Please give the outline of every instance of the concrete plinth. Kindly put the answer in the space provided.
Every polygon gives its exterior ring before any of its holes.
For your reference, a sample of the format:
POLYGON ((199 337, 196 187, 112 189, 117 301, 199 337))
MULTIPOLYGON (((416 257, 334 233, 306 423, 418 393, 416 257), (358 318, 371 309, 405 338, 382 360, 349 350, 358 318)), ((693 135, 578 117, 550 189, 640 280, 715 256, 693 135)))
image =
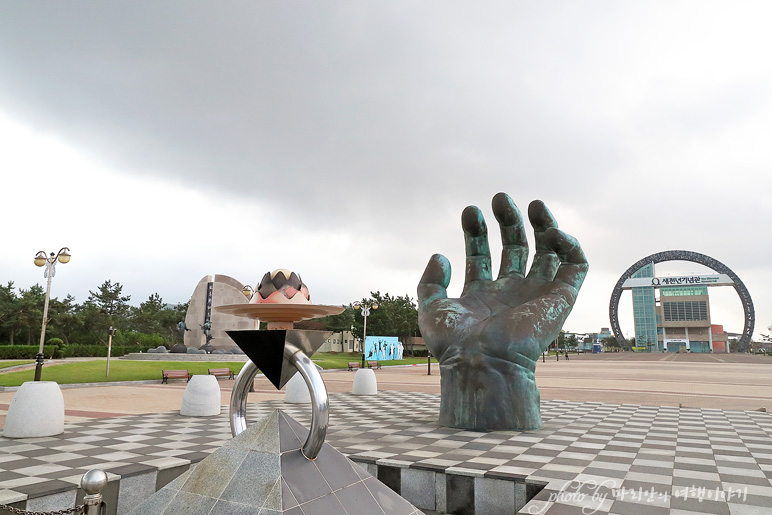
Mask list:
POLYGON ((219 385, 216 377, 211 375, 194 375, 190 380, 185 390, 182 401, 180 411, 180 415, 198 417, 219 415, 221 408, 221 397, 219 385))
POLYGON ((377 382, 375 372, 371 369, 358 369, 355 375, 352 387, 352 394, 357 395, 377 395, 377 382))
POLYGON ((3 436, 10 438, 23 438, 53 436, 64 432, 64 400, 58 384, 50 381, 24 382, 12 399, 6 417, 3 436))
POLYGON ((300 373, 296 373, 287 383, 285 387, 285 397, 284 399, 286 403, 299 404, 304 404, 311 403, 311 396, 307 384, 300 373))

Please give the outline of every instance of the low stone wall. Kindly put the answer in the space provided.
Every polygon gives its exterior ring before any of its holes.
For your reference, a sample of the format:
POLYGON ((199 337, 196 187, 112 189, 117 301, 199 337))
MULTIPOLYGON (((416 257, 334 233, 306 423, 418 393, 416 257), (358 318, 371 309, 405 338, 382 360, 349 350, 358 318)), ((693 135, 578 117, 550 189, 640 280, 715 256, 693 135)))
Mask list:
MULTIPOLYGON (((419 509, 442 513, 476 515, 510 515, 522 509, 543 487, 542 483, 528 481, 524 478, 472 476, 406 466, 400 463, 388 464, 388 460, 364 461, 352 459, 359 465, 419 509)), ((198 464, 174 465, 165 463, 152 470, 139 466, 123 475, 108 474, 110 480, 102 493, 107 506, 106 515, 122 515, 177 477, 198 464)), ((74 485, 70 489, 41 497, 25 499, 0 496, 0 502, 21 509, 40 511, 55 510, 82 503, 84 493, 74 485)))
POLYGON ((439 467, 435 470, 393 460, 362 460, 358 456, 351 459, 419 509, 442 513, 476 515, 498 515, 511 514, 520 510, 538 493, 543 489, 545 483, 529 481, 523 476, 480 474, 476 476, 450 472, 439 467))

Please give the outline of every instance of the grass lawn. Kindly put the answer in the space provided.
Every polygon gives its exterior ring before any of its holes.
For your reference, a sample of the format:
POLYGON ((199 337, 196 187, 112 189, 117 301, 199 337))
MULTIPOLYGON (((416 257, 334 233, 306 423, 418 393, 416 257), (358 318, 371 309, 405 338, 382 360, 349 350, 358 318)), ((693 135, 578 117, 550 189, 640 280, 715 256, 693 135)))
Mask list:
MULTIPOLYGON (((312 361, 319 365, 324 369, 346 369, 349 362, 355 361, 361 364, 362 358, 362 353, 318 353, 311 356, 312 361)), ((427 358, 406 358, 402 360, 381 360, 380 363, 382 366, 415 364, 427 364, 427 358)), ((432 363, 437 363, 436 359, 432 358, 432 363)))
POLYGON ((7 361, 0 361, 0 370, 3 369, 12 367, 20 365, 33 364, 36 362, 33 360, 9 360, 7 361))
MULTIPOLYGON (((237 375, 243 365, 239 362, 201 362, 135 361, 111 359, 109 377, 105 377, 106 361, 102 359, 92 361, 76 362, 53 365, 43 365, 42 381, 54 381, 60 384, 89 383, 119 381, 161 380, 162 370, 177 369, 186 369, 192 374, 207 374, 207 368, 223 368, 228 367, 237 375)), ((361 362, 361 353, 320 353, 313 356, 314 361, 325 369, 347 368, 347 361, 361 362)), ((34 369, 0 374, 0 386, 17 386, 34 379, 34 369)), ((426 364, 426 358, 409 358, 398 361, 380 361, 383 366, 399 364, 426 364)), ((34 363, 34 360, 16 363, 34 363)), ((0 368, 10 362, 1 362, 0 368)))
MULTIPOLYGON (((60 384, 84 383, 118 381, 131 381, 155 379, 161 382, 162 370, 175 369, 186 369, 192 374, 207 374, 207 368, 222 368, 229 367, 237 374, 241 368, 243 363, 201 362, 128 361, 115 359, 110 361, 110 371, 109 378, 105 376, 106 360, 100 360, 50 365, 43 365, 42 380, 47 381, 54 381, 60 384)), ((0 386, 17 386, 34 379, 34 369, 0 374, 0 386)))

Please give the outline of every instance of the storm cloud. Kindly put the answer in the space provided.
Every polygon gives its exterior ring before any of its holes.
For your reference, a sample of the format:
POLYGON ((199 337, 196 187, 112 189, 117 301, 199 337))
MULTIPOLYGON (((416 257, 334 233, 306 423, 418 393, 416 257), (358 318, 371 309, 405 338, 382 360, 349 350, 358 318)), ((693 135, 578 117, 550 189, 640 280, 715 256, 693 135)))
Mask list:
MULTIPOLYGON (((477 204, 488 214, 490 199, 498 191, 508 192, 524 211, 532 198, 544 199, 565 229, 582 241, 592 268, 567 330, 594 331, 607 324, 608 297, 618 276, 638 258, 662 250, 681 248, 711 255, 739 273, 757 303, 759 326, 771 324, 769 206, 772 122, 772 36, 766 26, 772 7, 758 2, 552 2, 548 3, 488 2, 480 6, 462 2, 122 2, 118 3, 10 1, 0 6, 0 113, 38 135, 51 136, 95 160, 104 172, 104 183, 62 185, 61 196, 71 187, 122 205, 121 216, 143 227, 134 239, 114 235, 114 245, 140 247, 142 238, 162 229, 180 237, 158 238, 140 261, 145 274, 131 274, 132 265, 116 259, 112 269, 84 270, 79 280, 93 290, 109 274, 133 289, 137 301, 157 290, 168 301, 186 301, 204 268, 249 282, 293 256, 313 294, 331 303, 350 302, 374 290, 414 295, 416 281, 431 253, 444 252, 455 265, 454 284, 459 288, 464 264, 459 214, 466 204, 477 204), (177 222, 154 223, 138 211, 148 206, 111 182, 131 179, 174 196, 174 188, 202 193, 201 208, 180 211, 177 222), (172 257, 193 253, 201 267, 174 267, 172 257), (216 234, 217 226, 240 225, 244 239, 216 234), (208 242, 189 224, 201 216, 201 230, 214 231, 208 242)), ((28 265, 6 262, 0 279, 26 286, 28 265)), ((741 331, 741 311, 714 303, 728 330, 741 331)), ((19 221, 12 234, 30 235, 33 221, 19 221)), ((10 172, 5 187, 16 196, 32 194, 15 186, 10 172)), ((494 254, 497 229, 489 214, 494 254)), ((40 244, 22 241, 31 256, 40 244)))

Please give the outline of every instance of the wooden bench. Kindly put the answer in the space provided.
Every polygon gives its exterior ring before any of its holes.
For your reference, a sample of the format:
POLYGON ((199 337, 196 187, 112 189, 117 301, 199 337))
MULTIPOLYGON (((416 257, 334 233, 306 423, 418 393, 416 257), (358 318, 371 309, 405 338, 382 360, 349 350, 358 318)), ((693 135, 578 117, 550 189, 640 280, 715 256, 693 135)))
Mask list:
POLYGON ((217 377, 226 377, 229 379, 234 379, 234 375, 233 371, 229 368, 208 368, 208 374, 217 377))
POLYGON ((360 363, 358 362, 348 362, 348 370, 350 371, 360 368, 360 363))
POLYGON ((162 370, 162 384, 164 383, 168 384, 168 379, 186 379, 188 382, 192 376, 189 374, 188 370, 162 370))
POLYGON ((381 363, 380 365, 379 361, 367 361, 367 364, 368 368, 375 369, 380 369, 381 367, 381 363))

